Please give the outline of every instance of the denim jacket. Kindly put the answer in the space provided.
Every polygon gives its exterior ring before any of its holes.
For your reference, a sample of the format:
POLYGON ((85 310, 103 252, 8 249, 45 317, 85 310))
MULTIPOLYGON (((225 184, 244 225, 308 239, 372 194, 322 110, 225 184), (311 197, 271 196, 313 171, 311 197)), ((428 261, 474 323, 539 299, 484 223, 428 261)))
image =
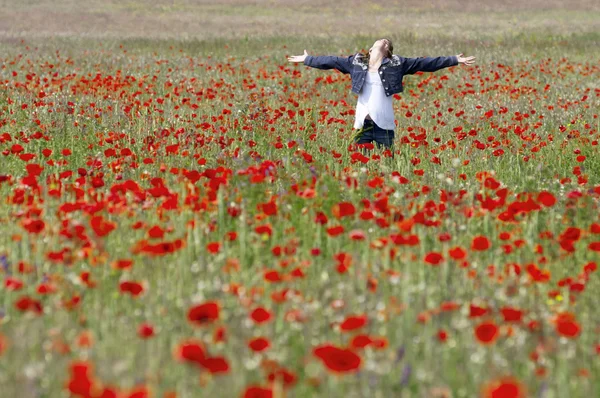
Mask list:
MULTIPOLYGON (((393 55, 392 58, 384 58, 379 68, 379 74, 385 90, 386 96, 390 96, 403 91, 402 79, 404 75, 409 75, 420 71, 425 72, 433 72, 448 67, 458 65, 458 60, 456 56, 440 57, 430 57, 408 58, 393 55)), ((352 92, 359 94, 365 80, 368 68, 368 64, 365 56, 359 53, 348 57, 326 56, 315 56, 307 55, 304 61, 304 65, 324 70, 332 69, 336 69, 345 74, 350 74, 352 81, 352 92)))

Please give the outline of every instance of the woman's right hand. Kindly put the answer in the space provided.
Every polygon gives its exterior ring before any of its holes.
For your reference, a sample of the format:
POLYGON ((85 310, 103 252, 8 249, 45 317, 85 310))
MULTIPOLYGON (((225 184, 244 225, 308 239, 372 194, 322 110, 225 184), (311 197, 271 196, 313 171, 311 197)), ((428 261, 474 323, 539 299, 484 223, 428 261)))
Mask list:
POLYGON ((475 56, 463 57, 463 55, 462 53, 457 55, 458 62, 459 64, 463 64, 469 66, 475 63, 475 56))
POLYGON ((304 62, 305 58, 309 55, 306 50, 304 50, 304 54, 299 56, 290 56, 288 57, 288 61, 298 63, 304 62))

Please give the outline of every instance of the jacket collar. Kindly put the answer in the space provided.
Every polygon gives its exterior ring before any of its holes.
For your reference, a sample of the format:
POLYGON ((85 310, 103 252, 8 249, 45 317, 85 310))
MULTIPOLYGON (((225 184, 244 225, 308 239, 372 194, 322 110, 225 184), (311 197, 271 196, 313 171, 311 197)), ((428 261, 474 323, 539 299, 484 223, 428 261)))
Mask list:
MULTIPOLYGON (((365 57, 361 55, 363 54, 357 53, 354 58, 352 63, 355 65, 359 65, 363 67, 363 69, 369 65, 365 62, 365 57)), ((381 65, 385 65, 391 61, 389 58, 385 57, 382 61, 381 65)))

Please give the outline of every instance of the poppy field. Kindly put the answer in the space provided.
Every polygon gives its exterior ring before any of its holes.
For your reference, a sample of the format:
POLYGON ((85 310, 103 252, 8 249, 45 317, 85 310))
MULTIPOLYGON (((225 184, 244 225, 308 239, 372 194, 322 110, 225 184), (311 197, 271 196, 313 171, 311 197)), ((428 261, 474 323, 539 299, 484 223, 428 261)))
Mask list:
MULTIPOLYGON (((352 145, 355 100, 348 75, 284 62, 303 48, 273 40, 267 50, 243 52, 244 43, 215 44, 209 49, 175 42, 155 47, 134 41, 92 47, 63 44, 43 47, 20 40, 0 56, 0 386, 6 397, 330 397, 594 397, 600 392, 600 320, 597 291, 600 287, 600 159, 598 155, 600 99, 600 58, 598 52, 580 56, 586 37, 571 42, 526 42, 452 46, 431 41, 426 55, 476 54, 478 64, 404 77, 405 91, 394 96, 397 125, 394 153, 352 145)), ((314 54, 342 55, 366 49, 373 42, 368 38, 341 45, 318 42, 314 54)), ((423 54, 422 43, 398 43, 396 53, 423 54)))

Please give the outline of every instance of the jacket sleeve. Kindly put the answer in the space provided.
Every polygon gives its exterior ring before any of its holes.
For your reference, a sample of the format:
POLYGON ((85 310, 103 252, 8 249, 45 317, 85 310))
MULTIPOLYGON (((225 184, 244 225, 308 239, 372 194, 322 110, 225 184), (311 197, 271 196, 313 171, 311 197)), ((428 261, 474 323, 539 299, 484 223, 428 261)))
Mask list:
POLYGON ((434 72, 441 69, 453 66, 458 65, 458 60, 457 56, 451 56, 447 57, 430 57, 408 58, 400 57, 403 66, 402 70, 404 75, 413 74, 420 71, 425 72, 434 72))
POLYGON ((352 68, 352 63, 354 55, 348 57, 326 56, 315 56, 307 55, 304 61, 304 65, 323 70, 336 69, 345 74, 351 73, 352 68))

